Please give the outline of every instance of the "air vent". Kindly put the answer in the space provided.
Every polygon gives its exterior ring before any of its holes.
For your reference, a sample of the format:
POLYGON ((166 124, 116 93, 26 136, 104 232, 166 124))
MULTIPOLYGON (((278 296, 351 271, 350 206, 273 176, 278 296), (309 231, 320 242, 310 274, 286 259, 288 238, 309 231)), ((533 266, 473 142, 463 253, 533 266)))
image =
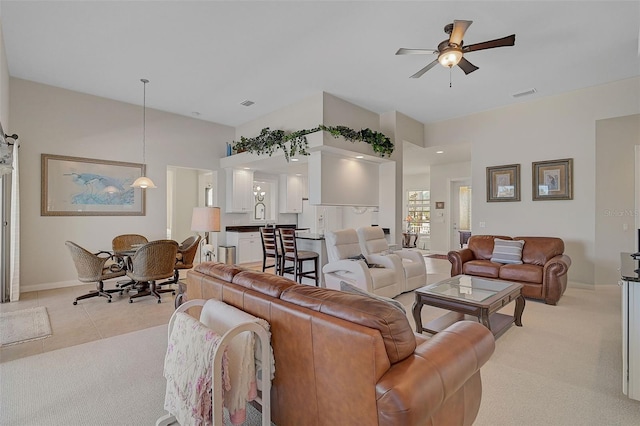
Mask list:
POLYGON ((255 102, 248 100, 244 100, 246 101, 241 102, 241 105, 248 107, 254 104, 255 102))
POLYGON ((531 95, 537 92, 538 91, 534 88, 533 88, 517 93, 513 94, 512 96, 515 98, 531 95))

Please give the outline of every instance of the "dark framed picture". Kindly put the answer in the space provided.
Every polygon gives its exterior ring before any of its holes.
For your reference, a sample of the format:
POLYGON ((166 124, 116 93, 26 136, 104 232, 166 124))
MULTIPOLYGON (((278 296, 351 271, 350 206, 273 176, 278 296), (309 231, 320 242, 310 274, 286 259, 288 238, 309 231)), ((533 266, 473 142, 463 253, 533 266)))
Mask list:
POLYGON ((122 216, 145 215, 145 193, 142 189, 130 187, 134 181, 145 173, 145 164, 110 161, 95 159, 41 154, 41 216, 122 216))
POLYGON ((532 163, 532 185, 533 201, 548 200, 573 200, 573 158, 565 159, 535 162, 532 163))
POLYGON ((520 164, 513 164, 509 165, 487 167, 486 171, 487 189, 487 202, 499 202, 520 201, 520 164))
POLYGON ((444 209, 445 207, 445 202, 435 202, 435 208, 438 209, 444 209))

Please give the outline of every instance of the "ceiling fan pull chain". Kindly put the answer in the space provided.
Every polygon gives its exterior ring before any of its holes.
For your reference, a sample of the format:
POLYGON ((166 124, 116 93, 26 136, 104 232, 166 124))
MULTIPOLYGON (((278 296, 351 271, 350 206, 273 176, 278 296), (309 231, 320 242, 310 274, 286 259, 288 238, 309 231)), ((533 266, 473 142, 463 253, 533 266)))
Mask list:
POLYGON ((448 68, 450 69, 450 89, 452 86, 452 67, 448 68))

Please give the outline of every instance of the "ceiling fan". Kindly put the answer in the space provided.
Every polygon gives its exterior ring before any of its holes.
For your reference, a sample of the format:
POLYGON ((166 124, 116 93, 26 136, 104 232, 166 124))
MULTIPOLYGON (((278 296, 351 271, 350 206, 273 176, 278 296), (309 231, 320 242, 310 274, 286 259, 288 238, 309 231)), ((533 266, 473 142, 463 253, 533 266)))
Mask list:
POLYGON ((465 59, 463 55, 470 52, 506 46, 514 46, 515 42, 515 34, 502 38, 475 44, 467 45, 463 45, 463 37, 466 31, 473 21, 459 20, 454 20, 454 22, 444 27, 444 32, 450 35, 448 39, 441 42, 436 50, 426 49, 400 48, 395 55, 418 54, 437 54, 438 58, 434 60, 409 78, 419 78, 438 63, 442 64, 445 67, 451 68, 457 64, 467 75, 479 68, 465 59))

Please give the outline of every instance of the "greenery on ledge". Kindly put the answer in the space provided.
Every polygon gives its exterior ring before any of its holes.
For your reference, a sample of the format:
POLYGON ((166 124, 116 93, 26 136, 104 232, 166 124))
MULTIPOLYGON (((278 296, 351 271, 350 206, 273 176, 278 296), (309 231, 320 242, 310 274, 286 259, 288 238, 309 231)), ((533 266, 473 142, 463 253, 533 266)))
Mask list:
POLYGON ((306 135, 322 130, 328 132, 336 138, 341 136, 352 143, 363 142, 370 144, 374 152, 383 157, 390 157, 394 150, 394 145, 388 137, 381 133, 368 128, 357 131, 345 126, 328 126, 320 125, 313 129, 304 129, 286 134, 283 130, 271 130, 267 127, 262 129, 259 135, 253 138, 246 138, 241 136, 240 141, 233 141, 232 148, 237 152, 248 152, 260 155, 265 154, 271 156, 276 150, 282 150, 287 161, 297 155, 309 155, 306 135))

